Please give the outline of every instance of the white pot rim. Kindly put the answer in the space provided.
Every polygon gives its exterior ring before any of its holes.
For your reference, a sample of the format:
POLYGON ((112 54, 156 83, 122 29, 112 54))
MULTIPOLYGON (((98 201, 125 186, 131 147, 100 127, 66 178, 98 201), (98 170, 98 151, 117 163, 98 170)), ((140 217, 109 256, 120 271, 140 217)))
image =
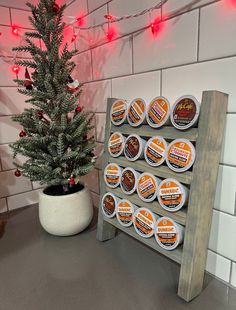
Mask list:
POLYGON ((50 197, 53 199, 54 198, 65 197, 69 197, 78 195, 78 194, 88 190, 87 185, 85 183, 81 182, 79 183, 85 187, 83 189, 78 191, 74 193, 63 195, 49 195, 44 193, 44 191, 47 187, 48 188, 52 186, 48 186, 39 190, 39 194, 43 196, 50 197))

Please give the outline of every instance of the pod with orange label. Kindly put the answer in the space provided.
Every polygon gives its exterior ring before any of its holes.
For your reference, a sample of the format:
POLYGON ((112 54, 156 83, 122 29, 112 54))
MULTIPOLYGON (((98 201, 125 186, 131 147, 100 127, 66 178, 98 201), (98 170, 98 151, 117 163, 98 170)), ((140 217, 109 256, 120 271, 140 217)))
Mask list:
POLYGON ((137 207, 132 204, 129 200, 125 199, 121 199, 117 204, 116 215, 118 222, 123 226, 128 227, 132 225, 133 223, 134 207, 137 208, 137 207))
POLYGON ((195 149, 193 145, 189 140, 185 139, 176 139, 169 144, 167 152, 166 162, 169 168, 174 171, 177 172, 182 172, 186 171, 191 168, 195 160, 195 149))
POLYGON ((185 130, 189 128, 194 126, 197 122, 199 117, 200 108, 200 104, 196 98, 190 95, 186 95, 188 96, 183 96, 181 97, 176 101, 172 107, 171 114, 171 122, 175 128, 179 129, 180 130, 185 130))
POLYGON ((144 100, 140 98, 135 98, 130 104, 128 108, 127 115, 127 119, 129 124, 134 127, 140 126, 144 121, 146 121, 145 117, 146 115, 146 104, 144 100))
POLYGON ((127 104, 125 100, 119 99, 118 98, 112 105, 110 113, 111 122, 115 125, 118 126, 122 124, 127 122, 127 104))
POLYGON ((156 220, 156 217, 149 209, 145 208, 139 208, 135 211, 134 215, 133 224, 136 232, 141 236, 145 238, 150 238, 154 233, 154 228, 156 220))
POLYGON ((128 167, 122 171, 121 178, 121 180, 120 185, 122 190, 125 194, 130 195, 134 193, 136 191, 137 187, 137 183, 140 173, 139 173, 132 168, 128 167))
POLYGON ((109 192, 108 192, 103 196, 102 201, 102 209, 103 213, 106 217, 111 218, 115 216, 116 212, 117 205, 120 199, 118 198, 113 194, 109 192))
POLYGON ((118 157, 124 154, 125 137, 119 132, 114 132, 110 137, 108 143, 108 150, 111 156, 114 157, 118 157))
POLYGON ((119 186, 120 184, 122 169, 115 163, 110 163, 105 167, 104 174, 104 180, 107 186, 111 188, 115 188, 119 186))
POLYGON ((155 229, 155 238, 158 244, 163 248, 167 250, 172 250, 174 249, 183 242, 184 234, 184 227, 178 224, 170 218, 168 217, 160 217, 155 224, 154 231, 155 229))
POLYGON ((150 165, 156 167, 160 165, 165 161, 167 152, 167 147, 168 147, 167 143, 164 138, 163 138, 159 136, 155 136, 155 137, 150 138, 147 142, 145 146, 144 155, 146 162, 150 165))
POLYGON ((158 184, 160 183, 160 179, 159 179, 150 173, 144 172, 139 176, 137 184, 137 192, 140 199, 146 202, 150 202, 156 199, 157 194, 158 190, 158 184))
POLYGON ((187 187, 183 185, 178 181, 174 179, 170 178, 166 178, 168 179, 165 179, 159 184, 158 197, 159 204, 166 210, 171 212, 175 212, 179 210, 185 205, 187 204, 188 194, 189 191, 187 187))
POLYGON ((133 134, 128 136, 125 142, 124 151, 125 157, 130 161, 134 161, 138 159, 140 159, 144 157, 144 151, 146 143, 146 141, 139 136, 135 134, 133 134))
POLYGON ((146 117, 147 121, 150 126, 154 128, 158 128, 162 126, 167 123, 168 123, 170 112, 170 106, 169 101, 164 97, 161 96, 154 98, 149 105, 147 110, 146 117))

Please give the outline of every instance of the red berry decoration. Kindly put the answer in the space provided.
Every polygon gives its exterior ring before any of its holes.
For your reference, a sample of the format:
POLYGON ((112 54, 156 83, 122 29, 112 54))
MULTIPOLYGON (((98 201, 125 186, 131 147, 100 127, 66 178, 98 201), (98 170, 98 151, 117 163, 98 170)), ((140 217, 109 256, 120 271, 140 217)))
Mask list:
POLYGON ((21 131, 19 134, 20 137, 25 137, 26 136, 26 132, 22 130, 21 131))
POLYGON ((69 180, 69 184, 71 185, 75 185, 75 181, 74 177, 71 177, 69 180))
POLYGON ((75 112, 80 113, 82 110, 83 109, 79 106, 77 106, 75 110, 75 112))
POLYGON ((38 110, 37 115, 40 120, 43 119, 43 111, 39 111, 38 110))
POLYGON ((17 169, 14 173, 16 177, 20 177, 21 175, 21 173, 19 169, 17 169))
POLYGON ((52 7, 54 13, 58 13, 59 9, 60 9, 59 5, 55 2, 53 5, 53 9, 52 7))

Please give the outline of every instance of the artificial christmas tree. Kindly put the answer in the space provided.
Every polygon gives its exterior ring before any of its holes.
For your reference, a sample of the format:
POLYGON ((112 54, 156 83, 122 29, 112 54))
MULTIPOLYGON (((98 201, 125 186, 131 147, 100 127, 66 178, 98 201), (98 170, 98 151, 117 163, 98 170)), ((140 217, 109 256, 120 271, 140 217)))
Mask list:
POLYGON ((87 138, 89 132, 93 127, 91 123, 94 115, 83 111, 78 105, 78 101, 81 91, 81 84, 73 80, 71 76, 76 64, 70 59, 78 52, 74 50, 69 52, 67 43, 62 46, 64 28, 66 27, 62 20, 63 15, 66 5, 59 6, 54 0, 40 0, 37 7, 28 2, 27 6, 31 9, 32 15, 29 19, 36 31, 25 33, 25 46, 15 47, 14 51, 29 52, 32 60, 18 60, 15 65, 26 67, 25 80, 18 79, 14 80, 21 86, 18 90, 20 93, 30 97, 27 101, 32 104, 32 108, 25 109, 23 113, 13 117, 13 120, 20 123, 22 127, 20 134, 20 139, 11 145, 14 155, 21 154, 28 157, 27 161, 18 167, 20 173, 33 181, 37 181, 48 186, 44 194, 62 196, 77 192, 84 187, 78 183, 79 177, 88 173, 93 167, 95 163, 93 152, 95 146, 94 137, 87 138), (40 40, 46 48, 39 48, 34 42, 35 38, 40 40), (28 67, 34 70, 30 77, 28 67))

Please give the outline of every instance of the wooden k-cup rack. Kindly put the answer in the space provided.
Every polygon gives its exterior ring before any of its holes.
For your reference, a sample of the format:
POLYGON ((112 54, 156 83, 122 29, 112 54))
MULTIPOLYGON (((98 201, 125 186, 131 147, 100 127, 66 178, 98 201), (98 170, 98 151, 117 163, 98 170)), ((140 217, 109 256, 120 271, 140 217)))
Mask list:
POLYGON ((107 187, 102 176, 100 182, 100 187, 101 193, 98 223, 97 236, 98 240, 103 241, 114 238, 117 229, 122 231, 169 258, 180 264, 180 272, 178 290, 178 295, 186 301, 190 301, 199 294, 202 290, 206 260, 208 243, 214 202, 217 178, 226 118, 226 114, 228 99, 228 95, 217 91, 203 91, 200 115, 197 128, 191 128, 185 131, 178 130, 171 126, 165 126, 159 129, 154 129, 147 125, 142 125, 136 129, 127 124, 119 126, 115 126, 111 123, 110 116, 110 111, 112 104, 116 99, 109 98, 106 119, 104 155, 103 158, 103 170, 109 162, 117 163, 120 167, 131 167, 140 172, 148 172, 161 178, 174 178, 190 187, 189 199, 187 208, 182 209, 174 213, 166 211, 158 204, 157 200, 149 203, 141 201, 137 194, 127 196, 122 192, 120 188, 112 189, 107 187), (148 138, 158 135, 163 137, 168 140, 173 140, 179 138, 184 138, 189 140, 195 144, 196 152, 196 159, 192 171, 188 171, 181 173, 176 173, 164 165, 157 167, 152 167, 147 164, 145 160, 138 160, 134 162, 129 161, 123 156, 116 158, 111 157, 108 151, 108 142, 111 132, 119 131, 126 136, 134 132, 142 137, 148 138), (168 216, 181 225, 185 226, 185 233, 183 245, 171 251, 163 249, 157 244, 154 237, 147 239, 142 237, 137 234, 132 226, 127 228, 120 225, 116 218, 111 219, 103 215, 101 208, 102 197, 107 192, 111 192, 119 198, 126 198, 138 207, 144 207, 148 208, 153 212, 161 216, 168 216))

